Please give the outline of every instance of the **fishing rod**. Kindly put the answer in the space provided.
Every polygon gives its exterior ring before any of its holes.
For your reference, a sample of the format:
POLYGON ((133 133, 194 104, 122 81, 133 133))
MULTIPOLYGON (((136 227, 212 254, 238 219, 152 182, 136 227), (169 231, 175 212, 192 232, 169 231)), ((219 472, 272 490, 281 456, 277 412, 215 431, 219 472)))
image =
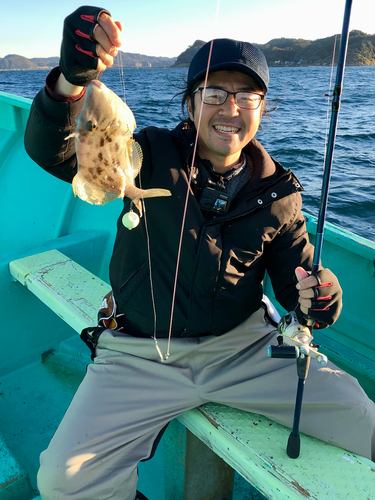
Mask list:
POLYGON ((316 272, 319 267, 321 252, 323 241, 324 226, 327 207, 329 186, 332 164, 334 146, 335 142, 342 90, 342 85, 344 74, 345 64, 347 52, 349 35, 349 26, 352 4, 352 0, 346 0, 343 24, 338 62, 335 85, 333 93, 331 117, 324 170, 322 189, 316 235, 312 272, 316 272))
MULTIPOLYGON (((268 346, 267 353, 269 357, 286 358, 296 358, 298 379, 297 391, 292 432, 289 437, 287 447, 287 453, 290 458, 297 458, 300 453, 300 442, 299 427, 304 387, 310 364, 310 357, 315 357, 320 365, 327 364, 327 358, 317 351, 318 346, 310 344, 313 338, 311 334, 314 321, 307 317, 307 325, 303 326, 299 323, 295 312, 293 311, 284 316, 278 324, 278 346, 268 346)), ((332 97, 332 105, 330 125, 325 159, 319 211, 318 217, 312 268, 312 273, 318 272, 319 267, 323 241, 324 227, 326 215, 333 156, 342 91, 342 87, 349 36, 349 26, 352 4, 352 0, 346 0, 338 61, 335 84, 332 97)))

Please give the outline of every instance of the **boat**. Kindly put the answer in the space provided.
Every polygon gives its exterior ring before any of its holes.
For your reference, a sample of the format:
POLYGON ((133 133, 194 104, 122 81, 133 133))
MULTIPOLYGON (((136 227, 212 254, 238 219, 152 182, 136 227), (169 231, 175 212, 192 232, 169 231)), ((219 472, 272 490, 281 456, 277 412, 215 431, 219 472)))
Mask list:
MULTIPOLYGON (((27 289, 14 280, 9 270, 9 262, 56 248, 108 284, 108 269, 115 236, 116 221, 122 205, 121 199, 99 207, 82 202, 73 195, 71 185, 55 178, 38 167, 25 152, 23 138, 31 104, 29 99, 0 92, 0 219, 1 223, 0 244, 1 351, 0 380, 0 500, 30 500, 37 498, 36 477, 40 454, 47 446, 85 372, 85 367, 90 361, 90 353, 75 331, 27 289)), ((344 308, 338 321, 330 328, 314 334, 314 341, 321 345, 320 349, 330 360, 356 377, 370 398, 374 400, 374 242, 326 222, 325 226, 322 262, 339 277, 343 292, 344 308)), ((163 460, 163 442, 152 459, 140 465, 140 488, 146 495, 152 483, 152 500, 164 500, 163 460)), ((247 490, 242 483, 237 489, 237 499, 261 498, 251 486, 247 490)), ((316 216, 305 213, 308 231, 313 242, 316 229, 316 216)), ((280 314, 285 314, 274 299, 271 283, 265 278, 265 292, 280 314)), ((237 475, 235 480, 240 483, 242 478, 237 475)))

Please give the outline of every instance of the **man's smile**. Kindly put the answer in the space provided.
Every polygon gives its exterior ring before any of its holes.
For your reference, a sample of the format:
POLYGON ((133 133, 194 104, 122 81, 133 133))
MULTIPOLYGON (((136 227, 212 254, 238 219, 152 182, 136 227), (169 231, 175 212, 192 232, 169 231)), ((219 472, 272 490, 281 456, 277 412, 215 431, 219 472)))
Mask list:
POLYGON ((239 127, 227 125, 222 125, 216 124, 218 125, 213 125, 213 128, 217 131, 222 133, 233 134, 237 133, 241 130, 239 127))

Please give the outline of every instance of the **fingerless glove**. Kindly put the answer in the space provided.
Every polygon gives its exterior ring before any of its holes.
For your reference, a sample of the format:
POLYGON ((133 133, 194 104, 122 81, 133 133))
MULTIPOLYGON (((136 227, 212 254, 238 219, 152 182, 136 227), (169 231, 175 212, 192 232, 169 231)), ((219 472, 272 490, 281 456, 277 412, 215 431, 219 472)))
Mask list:
MULTIPOLYGON (((314 328, 320 329, 325 328, 333 324, 339 317, 342 307, 342 290, 336 277, 329 269, 322 269, 313 274, 319 283, 313 288, 314 293, 314 297, 311 301, 311 306, 308 312, 308 317, 315 321, 314 328)), ((306 318, 298 306, 296 312, 299 320, 302 324, 306 324, 306 318)))
POLYGON ((111 14, 105 9, 94 7, 85 6, 79 8, 65 19, 63 31, 63 38, 61 46, 60 59, 59 65, 62 73, 68 82, 77 86, 87 86, 93 79, 99 79, 102 73, 97 70, 98 61, 98 57, 96 53, 96 43, 93 37, 94 30, 98 23, 99 16, 103 13, 111 14))

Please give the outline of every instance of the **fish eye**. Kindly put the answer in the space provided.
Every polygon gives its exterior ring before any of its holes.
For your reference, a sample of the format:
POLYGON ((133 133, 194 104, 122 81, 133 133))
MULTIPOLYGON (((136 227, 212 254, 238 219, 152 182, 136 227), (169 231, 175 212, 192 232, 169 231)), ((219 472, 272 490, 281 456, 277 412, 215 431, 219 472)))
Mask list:
POLYGON ((97 127, 97 122, 94 120, 90 120, 86 123, 86 127, 88 131, 92 131, 96 129, 97 127))

